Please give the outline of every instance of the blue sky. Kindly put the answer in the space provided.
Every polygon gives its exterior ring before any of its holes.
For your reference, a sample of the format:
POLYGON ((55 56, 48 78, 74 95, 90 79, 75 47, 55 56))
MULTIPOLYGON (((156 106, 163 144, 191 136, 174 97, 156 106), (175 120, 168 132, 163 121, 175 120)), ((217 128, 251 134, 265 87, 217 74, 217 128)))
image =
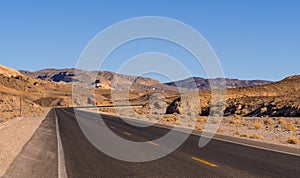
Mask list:
MULTIPOLYGON (((278 80, 290 75, 300 74, 300 1, 294 0, 281 1, 271 0, 249 0, 242 1, 238 0, 182 1, 165 0, 139 1, 128 0, 124 1, 73 1, 59 0, 43 1, 22 0, 18 1, 0 1, 0 64, 18 69, 35 70, 46 68, 66 68, 75 67, 80 54, 89 41, 97 34, 109 26, 125 19, 142 16, 162 16, 176 19, 190 25, 201 33, 208 41, 216 52, 221 62, 226 77, 244 79, 255 79, 278 80)), ((154 51, 165 52, 171 55, 177 52, 179 60, 186 65, 193 75, 205 77, 202 69, 193 64, 191 57, 187 54, 179 54, 177 50, 170 45, 164 49, 164 43, 150 40, 139 43, 131 44, 110 57, 109 61, 100 69, 116 71, 128 58, 141 52, 154 51)))

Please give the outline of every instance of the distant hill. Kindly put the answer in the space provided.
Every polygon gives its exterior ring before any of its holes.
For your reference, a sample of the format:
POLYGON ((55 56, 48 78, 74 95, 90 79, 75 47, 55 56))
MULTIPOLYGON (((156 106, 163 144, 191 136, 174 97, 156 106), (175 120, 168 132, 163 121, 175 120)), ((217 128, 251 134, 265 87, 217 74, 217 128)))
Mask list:
MULTIPOLYGON (((209 90, 210 88, 209 79, 207 79, 199 77, 193 77, 182 80, 173 82, 165 83, 166 85, 173 86, 182 87, 180 88, 194 89, 194 85, 196 85, 199 90, 209 90)), ((271 83, 271 81, 259 80, 245 80, 231 79, 227 78, 225 79, 227 88, 250 87, 248 86, 251 86, 262 85, 271 83)), ((217 82, 221 80, 217 78, 218 79, 211 79, 211 82, 217 82)))
MULTIPOLYGON (((22 74, 33 78, 40 79, 48 81, 61 82, 83 82, 81 80, 88 81, 92 81, 92 77, 98 74, 95 80, 99 80, 102 88, 108 89, 112 87, 112 81, 116 76, 120 81, 120 87, 123 84, 129 84, 133 82, 133 86, 130 88, 137 90, 150 91, 154 89, 157 91, 177 91, 177 87, 188 89, 193 89, 193 81, 197 85, 197 89, 202 90, 210 90, 209 79, 199 77, 195 77, 189 78, 179 81, 167 83, 161 83, 157 80, 151 79, 152 78, 138 77, 121 74, 117 74, 113 72, 105 71, 91 71, 77 70, 77 74, 83 77, 74 77, 75 73, 75 68, 70 69, 45 69, 33 72, 21 70, 20 71, 22 74), (79 81, 78 78, 81 78, 79 81)), ((270 81, 258 80, 247 80, 229 79, 225 79, 227 88, 231 88, 246 87, 251 86, 262 85, 271 83, 270 81)), ((213 82, 217 82, 221 79, 213 79, 212 78, 213 82)), ((93 82, 90 83, 93 84, 93 82)))
POLYGON ((69 69, 45 69, 33 72, 21 70, 20 71, 22 74, 33 78, 40 79, 47 81, 60 82, 77 82, 81 83, 89 81, 92 86, 97 79, 100 83, 102 89, 111 89, 113 80, 117 78, 118 80, 118 85, 120 88, 117 89, 122 89, 122 86, 124 86, 132 84, 131 89, 135 90, 150 91, 177 91, 177 88, 173 86, 169 86, 161 83, 157 80, 151 79, 152 78, 138 77, 121 74, 117 74, 113 72, 105 71, 88 71, 80 70, 76 69, 76 74, 79 76, 75 76, 75 68, 69 69), (97 75, 95 79, 93 79, 95 75, 97 75))

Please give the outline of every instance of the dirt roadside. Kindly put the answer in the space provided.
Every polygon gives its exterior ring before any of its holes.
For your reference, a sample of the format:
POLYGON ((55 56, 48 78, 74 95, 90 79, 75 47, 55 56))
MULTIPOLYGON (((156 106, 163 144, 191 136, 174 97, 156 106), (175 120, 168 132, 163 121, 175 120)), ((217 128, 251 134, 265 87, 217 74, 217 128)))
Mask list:
POLYGON ((43 114, 33 115, 28 115, 10 120, 6 122, 0 124, 0 177, 3 175, 11 163, 14 159, 20 152, 24 146, 32 136, 43 120, 48 112, 50 112, 48 108, 43 114))

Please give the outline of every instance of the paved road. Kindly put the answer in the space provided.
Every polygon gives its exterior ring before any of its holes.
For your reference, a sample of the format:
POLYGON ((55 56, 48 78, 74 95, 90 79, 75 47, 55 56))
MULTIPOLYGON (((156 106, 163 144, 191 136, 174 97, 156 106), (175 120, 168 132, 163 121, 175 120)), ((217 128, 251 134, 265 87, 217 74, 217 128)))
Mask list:
MULTIPOLYGON (((64 153, 64 163, 68 177, 300 177, 300 157, 241 145, 214 139, 204 148, 198 148, 199 135, 191 135, 178 149, 169 155, 158 160, 142 163, 134 163, 122 161, 112 158, 101 152, 97 149, 89 142, 81 131, 76 119, 72 108, 65 109, 56 109, 60 134, 64 153)), ((160 137, 168 133, 168 129, 153 126, 145 128, 135 127, 126 123, 117 117, 106 115, 102 115, 104 122, 116 134, 128 140, 143 142, 150 141, 160 137)), ((82 111, 82 113, 88 121, 101 129, 104 125, 99 120, 95 114, 82 111)), ((18 172, 18 162, 16 161, 5 176, 12 177, 16 175, 14 171, 18 172)), ((31 172, 23 175, 29 175, 32 177, 38 177, 31 168, 31 172)), ((158 147, 168 145, 163 145, 152 142, 148 143, 158 147)), ((47 171, 44 171, 44 177, 47 177, 47 171)), ((58 166, 52 166, 50 170, 56 168, 58 166)), ((53 115, 53 110, 48 114, 53 115)), ((55 175, 52 170, 50 175, 55 175)), ((124 150, 125 155, 128 150, 124 150)), ((58 161, 54 157, 53 160, 58 161)))

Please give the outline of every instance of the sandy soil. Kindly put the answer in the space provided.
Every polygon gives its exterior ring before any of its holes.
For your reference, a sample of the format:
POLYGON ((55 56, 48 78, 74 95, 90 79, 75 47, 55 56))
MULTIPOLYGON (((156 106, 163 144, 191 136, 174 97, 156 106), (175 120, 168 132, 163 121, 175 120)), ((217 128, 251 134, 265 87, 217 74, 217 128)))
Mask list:
POLYGON ((36 129, 38 128, 45 116, 48 112, 48 109, 45 113, 37 115, 29 115, 9 120, 5 122, 0 124, 0 177, 3 175, 10 164, 13 160, 19 153, 23 147, 28 141, 32 136, 36 129))

